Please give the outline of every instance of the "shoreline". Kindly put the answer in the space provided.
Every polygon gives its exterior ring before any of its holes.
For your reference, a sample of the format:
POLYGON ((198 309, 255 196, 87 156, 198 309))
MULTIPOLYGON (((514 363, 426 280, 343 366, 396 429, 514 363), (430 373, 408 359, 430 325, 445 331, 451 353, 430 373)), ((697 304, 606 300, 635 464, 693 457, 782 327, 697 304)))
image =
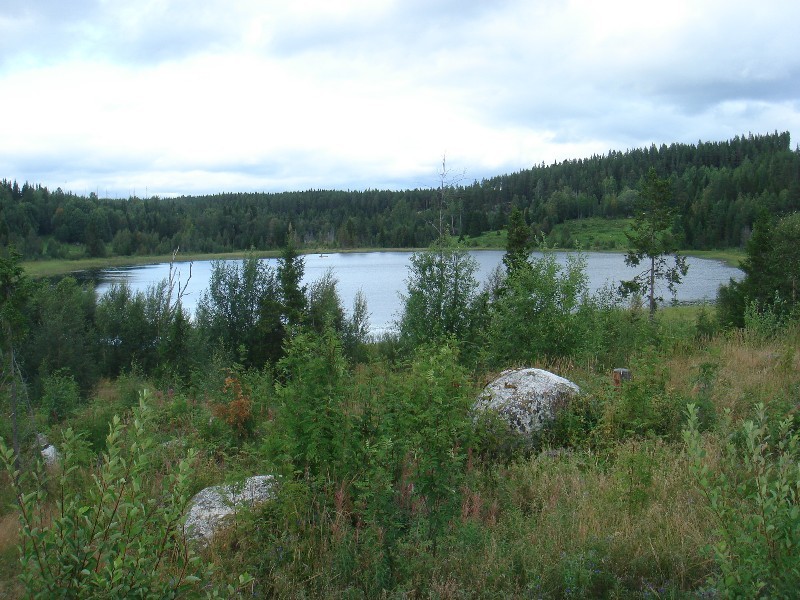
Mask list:
MULTIPOLYGON (((58 276, 87 270, 167 263, 173 261, 173 254, 164 255, 130 256, 118 256, 103 258, 92 258, 71 260, 59 259, 36 261, 25 261, 21 263, 27 274, 34 279, 58 276)), ((236 260, 251 254, 259 258, 277 258, 281 255, 281 250, 255 250, 220 253, 201 253, 179 254, 174 257, 174 262, 183 262, 221 260, 236 260)), ((682 256, 719 260, 732 267, 740 268, 745 253, 741 250, 729 249, 727 250, 703 250, 679 251, 682 256)), ((356 248, 344 249, 318 248, 299 251, 300 255, 387 252, 417 252, 426 248, 356 248)), ((465 247, 469 251, 504 251, 503 247, 465 247)), ((625 251, 595 250, 584 250, 584 252, 610 253, 619 254, 625 251)), ((555 251, 566 252, 577 250, 573 248, 551 248, 555 251)))

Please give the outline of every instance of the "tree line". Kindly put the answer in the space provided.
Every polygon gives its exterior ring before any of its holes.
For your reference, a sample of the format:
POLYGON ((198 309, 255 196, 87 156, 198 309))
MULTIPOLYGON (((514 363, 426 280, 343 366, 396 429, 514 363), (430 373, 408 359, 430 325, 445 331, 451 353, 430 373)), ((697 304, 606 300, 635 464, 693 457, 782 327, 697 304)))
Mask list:
POLYGON ((775 134, 738 136, 729 141, 663 145, 541 165, 464 185, 447 186, 445 195, 438 189, 338 191, 320 190, 274 193, 229 193, 171 198, 99 198, 96 193, 85 195, 4 179, 0 183, 0 244, 14 244, 26 258, 78 258, 83 256, 168 254, 178 247, 187 252, 212 252, 279 249, 285 244, 290 226, 301 246, 337 248, 368 247, 397 248, 426 247, 440 235, 435 224, 443 222, 452 236, 473 236, 505 228, 513 207, 518 208, 533 231, 546 237, 559 222, 589 217, 632 217, 642 182, 652 167, 660 178, 668 178, 679 216, 674 224, 685 248, 700 249, 744 246, 762 214, 783 215, 800 209, 800 151, 791 150, 789 132, 775 134))

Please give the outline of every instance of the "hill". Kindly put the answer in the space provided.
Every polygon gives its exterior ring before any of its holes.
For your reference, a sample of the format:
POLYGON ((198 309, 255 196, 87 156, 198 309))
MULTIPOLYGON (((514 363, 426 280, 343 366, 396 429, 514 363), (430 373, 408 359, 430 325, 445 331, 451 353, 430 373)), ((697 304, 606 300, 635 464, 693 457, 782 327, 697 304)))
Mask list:
POLYGON ((742 247, 760 214, 781 215, 800 209, 800 152, 791 150, 789 133, 740 136, 728 141, 656 146, 538 166, 463 186, 395 191, 383 190, 345 191, 323 190, 277 193, 231 193, 173 198, 130 198, 125 200, 80 196, 66 191, 3 179, 0 183, 0 242, 17 246, 26 259, 65 258, 167 254, 179 247, 185 252, 200 253, 279 249, 291 226, 302 246, 339 249, 358 247, 385 248, 423 248, 437 237, 437 223, 441 223, 455 236, 475 237, 505 228, 512 206, 521 209, 535 234, 549 235, 555 230, 555 242, 570 241, 560 224, 581 219, 621 219, 629 216, 642 177, 651 166, 670 180, 681 218, 674 226, 683 233, 685 250, 742 247))

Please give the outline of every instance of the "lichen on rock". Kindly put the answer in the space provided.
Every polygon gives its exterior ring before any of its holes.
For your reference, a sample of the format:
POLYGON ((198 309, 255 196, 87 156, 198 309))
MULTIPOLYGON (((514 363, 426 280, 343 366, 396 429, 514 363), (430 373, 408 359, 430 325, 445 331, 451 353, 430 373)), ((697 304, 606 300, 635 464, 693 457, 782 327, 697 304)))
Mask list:
POLYGON ((508 423, 509 428, 516 433, 529 435, 540 430, 546 423, 554 418, 558 410, 566 406, 573 397, 580 393, 580 388, 569 380, 542 369, 528 368, 503 371, 496 379, 488 384, 476 401, 473 408, 476 413, 493 412, 508 423))
POLYGON ((239 484, 219 485, 206 488, 195 495, 190 502, 184 528, 187 539, 207 541, 211 539, 217 530, 224 525, 226 518, 242 507, 252 507, 272 498, 276 481, 273 475, 260 475, 251 477, 239 484))

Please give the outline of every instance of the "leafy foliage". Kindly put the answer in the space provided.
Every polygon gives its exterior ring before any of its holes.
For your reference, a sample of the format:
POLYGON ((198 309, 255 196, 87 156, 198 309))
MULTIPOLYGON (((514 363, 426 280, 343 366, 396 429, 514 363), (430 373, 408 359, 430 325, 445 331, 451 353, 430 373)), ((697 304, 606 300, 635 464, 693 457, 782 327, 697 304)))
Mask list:
POLYGON ((61 421, 79 405, 81 399, 79 390, 76 380, 65 370, 61 369, 47 376, 43 383, 43 388, 41 406, 53 422, 61 421))
POLYGON ((2 351, 9 351, 24 333, 26 324, 25 320, 24 307, 32 291, 30 281, 20 263, 21 255, 11 246, 0 253, 0 325, 3 331, 3 338, 2 351))
POLYGON ((27 378, 35 395, 42 391, 43 381, 52 373, 65 369, 73 377, 84 394, 88 393, 101 373, 101 346, 96 327, 96 316, 97 300, 94 288, 80 285, 71 277, 65 277, 56 283, 36 282, 32 296, 26 307, 26 312, 32 327, 21 346, 20 353, 26 366, 27 378))
POLYGON ((578 352, 589 329, 591 307, 588 303, 586 265, 583 255, 569 255, 565 266, 561 265, 553 252, 546 252, 540 257, 534 257, 518 265, 505 280, 502 294, 491 306, 487 345, 494 364, 534 363, 537 358, 571 356, 578 352))
POLYGON ((792 418, 787 418, 774 425, 767 419, 765 407, 761 403, 755 407, 755 418, 744 422, 728 441, 718 466, 709 465, 704 442, 698 430, 698 414, 695 406, 688 405, 689 422, 684 436, 696 481, 715 520, 718 539, 709 549, 719 569, 712 582, 725 598, 754 597, 787 598, 795 596, 800 575, 800 467, 800 437, 792 418))
POLYGON ((304 272, 304 258, 297 251, 294 233, 290 227, 279 261, 277 272, 278 291, 281 304, 283 322, 290 328, 300 325, 306 311, 306 303, 305 288, 301 283, 304 272))
POLYGON ((160 494, 153 495, 147 481, 153 454, 153 441, 147 432, 148 409, 145 395, 130 425, 115 417, 109 431, 106 452, 87 490, 75 488, 73 479, 79 467, 75 459, 82 454, 80 438, 67 429, 64 436, 63 462, 54 497, 49 496, 44 472, 36 472, 33 491, 23 489, 20 472, 13 468, 13 454, 0 439, 0 457, 11 478, 20 515, 23 541, 21 548, 22 580, 29 598, 135 597, 146 598, 175 598, 195 589, 201 575, 199 559, 185 543, 181 522, 187 499, 187 486, 193 454, 189 453, 164 479, 160 494), (55 502, 55 512, 48 508, 48 502, 55 502))
POLYGON ((506 252, 503 258, 503 262, 509 274, 513 273, 517 268, 527 262, 530 251, 530 247, 531 231, 525 220, 524 214, 516 206, 512 207, 507 228, 508 232, 506 247, 506 252))
POLYGON ((307 315, 306 320, 309 326, 319 332, 323 331, 327 326, 342 334, 345 327, 345 314, 337 288, 338 281, 334 275, 332 269, 328 269, 320 278, 311 284, 308 290, 307 307, 307 315))
POLYGON ((794 213, 773 224, 766 218, 759 221, 747 246, 747 256, 741 265, 746 277, 740 282, 733 281, 720 288, 718 296, 719 318, 723 325, 744 326, 746 317, 753 319, 773 319, 780 323, 790 317, 800 302, 800 213, 794 213))
POLYGON ((287 347, 286 355, 279 361, 277 367, 285 382, 277 385, 277 394, 282 406, 279 423, 285 446, 285 451, 295 470, 306 471, 315 476, 328 473, 335 477, 343 472, 346 450, 350 442, 348 434, 349 430, 345 408, 345 389, 349 378, 340 343, 332 329, 326 329, 321 335, 313 332, 302 333, 291 339, 287 347))
POLYGON ((480 298, 477 293, 478 283, 475 277, 477 266, 476 262, 465 249, 450 245, 441 239, 429 249, 411 255, 409 276, 406 281, 407 291, 403 298, 404 308, 399 323, 400 341, 411 349, 425 343, 441 342, 449 336, 461 341, 470 340, 476 333, 479 323, 480 298))
POLYGON ((281 320, 281 308, 278 302, 279 284, 274 270, 253 255, 249 255, 238 262, 214 261, 208 290, 198 302, 196 318, 199 326, 205 337, 213 342, 218 342, 229 355, 238 358, 240 349, 245 349, 245 364, 259 366, 280 356, 281 344, 285 334, 284 326, 281 320))

